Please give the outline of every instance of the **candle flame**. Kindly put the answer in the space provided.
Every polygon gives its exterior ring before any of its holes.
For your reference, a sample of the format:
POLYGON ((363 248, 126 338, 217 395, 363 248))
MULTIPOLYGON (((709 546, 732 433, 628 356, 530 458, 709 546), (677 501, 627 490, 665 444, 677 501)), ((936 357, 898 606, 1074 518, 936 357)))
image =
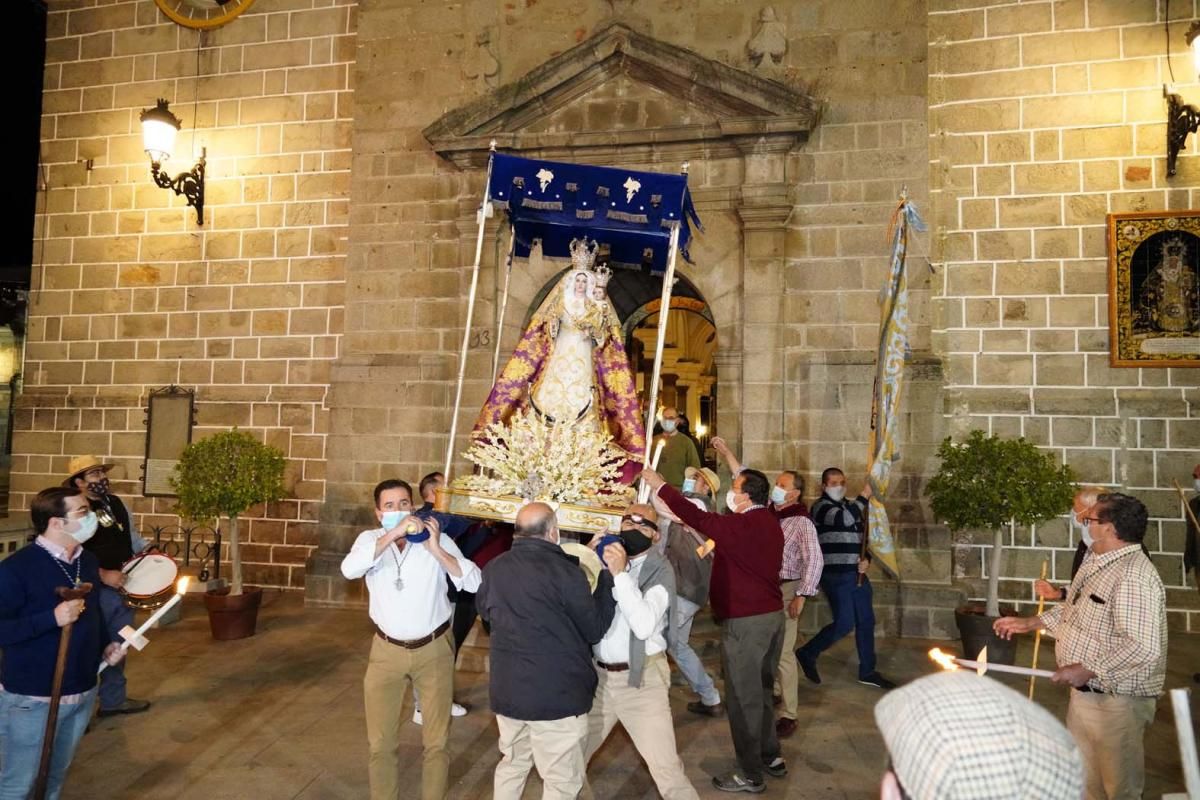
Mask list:
POLYGON ((958 670, 959 666, 953 656, 940 650, 939 648, 935 647, 928 652, 929 657, 944 670, 958 670))
POLYGON ((177 587, 177 594, 182 595, 186 594, 188 585, 191 577, 185 576, 180 578, 176 585, 177 587))

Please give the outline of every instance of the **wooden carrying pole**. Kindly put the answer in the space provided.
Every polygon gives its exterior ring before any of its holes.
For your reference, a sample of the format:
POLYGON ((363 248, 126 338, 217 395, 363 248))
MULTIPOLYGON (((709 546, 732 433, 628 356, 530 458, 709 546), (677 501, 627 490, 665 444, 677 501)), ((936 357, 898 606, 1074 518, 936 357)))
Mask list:
MULTIPOLYGON (((34 800, 44 800, 48 787, 48 780, 52 754, 56 732, 58 713, 62 695, 62 688, 73 623, 69 623, 61 627, 60 639, 55 666, 45 731, 42 744, 41 755, 33 793, 34 800)), ((84 583, 74 588, 58 587, 55 591, 62 600, 67 601, 86 598, 93 588, 92 583, 84 583)))
MULTIPOLYGON (((449 486, 458 419, 461 402, 473 315, 477 291, 484 236, 490 201, 490 180, 492 172, 492 157, 489 155, 483 198, 478 214, 478 229, 471 283, 469 293, 467 314, 460 354, 455 396, 443 472, 445 485, 449 486)), ((490 146, 490 153, 495 154, 496 143, 494 139, 490 146)))
POLYGON ((505 272, 499 314, 496 326, 495 343, 492 365, 492 378, 494 383, 498 378, 500 351, 504 323, 509 296, 509 290, 515 244, 515 227, 510 225, 510 239, 505 264, 505 272))
MULTIPOLYGON (((1038 660, 1041 638, 1042 640, 1043 630, 1038 630, 1035 635, 1033 650, 1032 662, 1031 666, 1036 669, 1038 665, 1038 660)), ((1028 698, 1032 701, 1034 696, 1036 676, 1031 675, 1029 681, 1028 698)), ((1045 581, 1048 574, 1048 559, 1044 559, 1041 569, 1041 580, 1045 581)), ((1037 614, 1040 617, 1044 609, 1044 597, 1039 596, 1037 614)))
POLYGON ((1175 721, 1188 800, 1200 800, 1200 764, 1189 704, 1188 689, 1178 688, 1170 690, 1170 695, 1175 721))

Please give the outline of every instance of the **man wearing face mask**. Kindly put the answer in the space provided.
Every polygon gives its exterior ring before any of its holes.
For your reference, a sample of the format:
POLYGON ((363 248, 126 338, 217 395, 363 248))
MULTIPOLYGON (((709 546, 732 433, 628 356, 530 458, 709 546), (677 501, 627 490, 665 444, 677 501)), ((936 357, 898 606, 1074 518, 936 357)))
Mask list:
POLYGON ((698 800, 678 755, 669 701, 669 668, 666 661, 667 627, 675 602, 674 576, 671 565, 651 546, 659 537, 657 514, 650 505, 632 504, 622 517, 620 532, 622 546, 629 559, 627 568, 614 571, 617 564, 608 564, 614 576, 613 596, 618 608, 604 637, 593 646, 598 682, 588 720, 586 758, 589 762, 618 722, 622 724, 646 764, 663 800, 698 800))
MULTIPOLYGON (((82 492, 99 522, 95 535, 83 546, 97 557, 100 569, 99 604, 111 640, 120 641, 119 630, 134 622, 134 610, 126 605, 119 590, 127 579, 121 567, 137 553, 144 551, 149 545, 133 527, 131 514, 120 498, 111 492, 108 474, 113 465, 104 463, 98 456, 73 457, 68 464, 68 476, 63 485, 82 492)), ((123 662, 101 674, 99 693, 100 707, 99 717, 145 712, 150 706, 150 702, 128 697, 123 662)))
POLYGON ((702 512, 653 470, 643 470, 642 478, 675 515, 715 543, 710 597, 714 613, 721 621, 722 660, 725 676, 727 714, 740 768, 713 779, 713 785, 721 791, 758 793, 765 790, 764 774, 783 778, 787 773, 775 727, 771 689, 783 644, 783 604, 779 581, 785 540, 777 517, 767 507, 771 485, 760 471, 747 469, 736 475, 724 501, 731 514, 722 515, 702 512))
POLYGON ((116 664, 125 653, 105 632, 98 599, 100 578, 97 557, 80 547, 94 534, 97 522, 84 497, 73 488, 57 487, 41 491, 31 503, 30 514, 37 539, 0 563, 0 647, 5 655, 0 663, 0 797, 26 798, 34 787, 47 720, 61 628, 73 623, 67 653, 46 796, 52 800, 59 797, 71 760, 89 722, 97 691, 97 672, 102 658, 116 664), (77 586, 88 582, 94 587, 87 598, 63 601, 56 593, 56 588, 77 586))
POLYGON ((817 530, 824 563, 820 584, 829 602, 834 620, 794 653, 806 677, 814 684, 822 682, 816 666, 818 656, 853 630, 859 659, 859 683, 885 689, 894 688, 895 684, 877 672, 874 638, 873 590, 866 574, 870 559, 862 557, 863 520, 872 490, 867 482, 860 496, 852 501, 846 499, 846 479, 842 470, 832 466, 822 472, 822 495, 813 505, 811 515, 817 530))
POLYGON ((598 680, 590 646, 600 641, 612 623, 616 606, 613 575, 625 571, 625 550, 612 544, 603 551, 608 568, 600 572, 593 592, 577 560, 559 547, 561 538, 554 510, 542 502, 526 504, 517 514, 512 548, 488 563, 475 599, 480 617, 491 626, 489 683, 490 705, 496 716, 502 758, 494 769, 493 800, 519 800, 531 768, 536 767, 543 783, 543 799, 566 800, 576 798, 584 783, 588 717, 598 680))
MULTIPOLYGON (((1071 531, 1077 534, 1079 538, 1071 569, 1071 579, 1075 576, 1092 544, 1092 540, 1086 519, 1088 511, 1096 502, 1100 494, 1107 491, 1100 486, 1082 486, 1075 495, 1069 520, 1071 531)), ((1034 584, 1034 590, 1037 596, 1045 600, 1058 601, 1066 600, 1067 594, 1067 587, 1057 588, 1046 580, 1038 579, 1034 584)))
POLYGON ((658 471, 671 486, 678 488, 682 486, 687 468, 698 468, 702 466, 697 449, 692 440, 678 431, 679 417, 677 410, 672 407, 664 407, 661 422, 663 433, 659 440, 662 444, 662 450, 658 463, 658 471))
POLYGON ((340 565, 344 576, 350 580, 365 577, 369 598, 369 613, 376 630, 363 683, 369 749, 370 797, 374 800, 393 800, 402 795, 398 760, 400 717, 409 684, 421 698, 423 755, 421 793, 422 800, 440 800, 447 796, 449 759, 446 749, 453 696, 454 648, 449 632, 452 609, 446 593, 446 576, 458 590, 475 591, 480 583, 480 571, 441 530, 436 518, 421 519, 412 515, 412 488, 404 481, 390 478, 374 487, 375 515, 381 527, 361 533, 340 565))
MULTIPOLYGON (((669 521, 665 555, 675 572, 676 602, 672 618, 671 634, 668 638, 668 651, 688 684, 700 699, 688 703, 687 708, 690 713, 713 717, 723 714, 719 692, 699 657, 689 643, 690 633, 695 616, 708 601, 713 559, 711 554, 702 557, 696 549, 705 543, 705 539, 673 515, 657 495, 651 498, 660 521, 669 521)), ((681 493, 701 511, 714 511, 713 496, 719 490, 720 482, 715 472, 707 468, 687 468, 681 493)))

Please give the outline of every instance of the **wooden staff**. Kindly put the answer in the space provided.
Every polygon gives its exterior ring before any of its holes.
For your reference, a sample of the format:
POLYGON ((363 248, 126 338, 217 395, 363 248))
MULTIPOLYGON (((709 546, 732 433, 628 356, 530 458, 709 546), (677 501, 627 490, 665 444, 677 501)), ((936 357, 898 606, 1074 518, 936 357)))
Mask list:
MULTIPOLYGON (((1033 650, 1032 667, 1036 669, 1038 665, 1038 657, 1041 638, 1042 640, 1043 630, 1037 630, 1035 637, 1033 650)), ((1035 687, 1036 675, 1030 675, 1028 698, 1033 701, 1035 687)), ((1048 559, 1044 559, 1041 570, 1041 580, 1045 581, 1048 573, 1048 559)), ((1043 613, 1044 605, 1044 597, 1039 596, 1037 615, 1039 616, 1043 613)))
MULTIPOLYGON (((52 751, 56 732, 58 712, 61 700, 66 661, 74 622, 61 627, 59 643, 40 761, 33 794, 34 800, 44 800, 47 790, 52 751)), ((67 601, 85 598, 93 590, 93 583, 84 583, 74 587, 58 587, 55 591, 62 600, 67 601)))
POLYGON ((1179 494, 1187 517, 1196 530, 1200 531, 1200 525, 1187 500, 1185 492, 1180 486, 1177 480, 1172 479, 1172 483, 1179 494))

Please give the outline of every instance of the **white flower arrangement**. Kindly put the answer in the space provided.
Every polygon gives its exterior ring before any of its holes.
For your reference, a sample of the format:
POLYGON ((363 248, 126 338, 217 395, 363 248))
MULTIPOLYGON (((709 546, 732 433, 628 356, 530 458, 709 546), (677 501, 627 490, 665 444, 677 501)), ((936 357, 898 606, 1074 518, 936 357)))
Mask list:
POLYGON ((621 468, 628 455, 612 444, 612 437, 605 431, 590 430, 560 422, 551 424, 543 421, 532 411, 524 410, 513 415, 508 424, 496 422, 481 431, 464 456, 482 469, 484 473, 458 477, 452 484, 455 488, 497 496, 520 496, 527 501, 537 500, 557 503, 594 504, 618 506, 631 501, 633 488, 620 482, 621 468))

